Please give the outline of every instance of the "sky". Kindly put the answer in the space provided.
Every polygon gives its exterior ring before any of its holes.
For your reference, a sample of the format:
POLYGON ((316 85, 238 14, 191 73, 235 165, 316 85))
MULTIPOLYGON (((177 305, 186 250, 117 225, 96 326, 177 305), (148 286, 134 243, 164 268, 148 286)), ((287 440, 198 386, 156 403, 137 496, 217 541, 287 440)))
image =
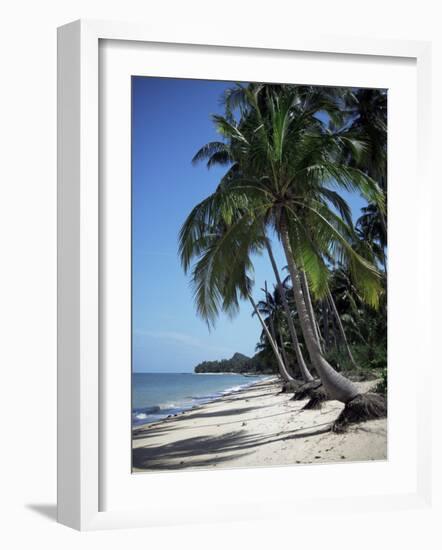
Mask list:
MULTIPOLYGON (((225 169, 215 168, 208 170, 204 163, 193 167, 191 160, 197 151, 207 142, 219 139, 211 119, 211 114, 223 114, 220 98, 224 90, 234 83, 214 81, 137 77, 132 77, 132 355, 134 372, 193 372, 194 366, 203 361, 230 358, 236 351, 252 357, 261 331, 257 317, 252 317, 250 304, 243 301, 239 314, 232 320, 223 315, 218 320, 215 329, 208 330, 206 323, 196 315, 189 276, 184 274, 178 256, 178 233, 187 216, 195 205, 214 191, 225 169)), ((273 289, 274 278, 269 261, 264 255, 254 259, 255 279, 254 298, 260 300, 264 281, 273 289)), ((355 218, 365 203, 359 195, 346 195, 355 218)), ((280 245, 274 241, 274 251, 279 267, 286 265, 280 245)))

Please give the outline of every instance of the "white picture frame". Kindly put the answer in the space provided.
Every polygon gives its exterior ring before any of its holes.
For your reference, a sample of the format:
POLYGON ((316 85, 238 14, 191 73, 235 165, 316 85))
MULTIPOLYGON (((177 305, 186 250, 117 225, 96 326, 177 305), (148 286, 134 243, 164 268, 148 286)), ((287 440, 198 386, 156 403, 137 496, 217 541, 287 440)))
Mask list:
MULTIPOLYGON (((103 396, 100 381, 102 369, 100 354, 102 275, 100 221, 100 130, 99 57, 100 40, 125 41, 129 44, 142 43, 196 46, 203 48, 228 48, 231 55, 241 51, 269 51, 282 56, 284 52, 306 52, 336 56, 373 56, 392 59, 410 59, 417 64, 417 159, 419 179, 419 241, 422 245, 419 256, 421 289, 416 305, 424 311, 430 311, 431 239, 429 217, 424 205, 431 202, 431 183, 428 176, 429 120, 431 115, 429 93, 431 47, 430 43, 335 37, 308 38, 299 34, 268 45, 261 37, 252 42, 220 38, 208 40, 203 34, 187 36, 186 30, 167 36, 151 27, 115 22, 77 21, 60 28, 58 32, 58 366, 58 522, 80 530, 148 526, 184 522, 230 520, 237 518, 238 508, 233 505, 228 509, 209 508, 206 501, 187 503, 192 513, 165 513, 165 509, 127 507, 125 503, 104 511, 101 500, 103 437, 100 421, 103 396)), ((329 509, 331 499, 336 498, 342 514, 357 505, 362 510, 428 506, 431 495, 430 434, 427 421, 430 416, 430 403, 424 393, 429 382, 431 362, 428 349, 420 354, 423 359, 417 390, 416 427, 416 483, 413 491, 351 496, 317 494, 301 501, 303 513, 329 509)), ((278 509, 278 515, 301 504, 281 489, 270 496, 278 509)), ((264 517, 261 510, 266 497, 261 501, 249 502, 241 517, 249 519, 264 517)), ((259 474, 252 470, 240 474, 252 484, 259 474)), ((430 316, 421 315, 422 351, 425 347, 425 319, 430 316)), ((222 483, 232 483, 239 473, 224 473, 222 483)), ((197 472, 190 475, 205 478, 213 472, 197 472)))

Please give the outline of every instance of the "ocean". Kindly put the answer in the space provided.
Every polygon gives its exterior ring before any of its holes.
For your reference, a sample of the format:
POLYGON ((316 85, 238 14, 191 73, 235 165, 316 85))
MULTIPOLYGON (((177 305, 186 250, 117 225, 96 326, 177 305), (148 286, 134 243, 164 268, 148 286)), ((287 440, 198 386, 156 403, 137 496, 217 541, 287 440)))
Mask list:
POLYGON ((214 400, 227 394, 234 393, 259 381, 271 378, 269 375, 245 376, 238 374, 204 374, 182 373, 132 373, 132 424, 136 426, 157 421, 170 415, 174 415, 197 406, 214 400))

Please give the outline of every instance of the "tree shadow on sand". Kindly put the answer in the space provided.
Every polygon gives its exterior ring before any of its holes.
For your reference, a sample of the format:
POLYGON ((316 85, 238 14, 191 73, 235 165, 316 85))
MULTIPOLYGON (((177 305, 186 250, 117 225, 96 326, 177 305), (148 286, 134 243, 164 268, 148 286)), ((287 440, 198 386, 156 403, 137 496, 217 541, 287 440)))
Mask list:
MULTIPOLYGON (((231 416, 250 412, 269 407, 272 405, 264 405, 259 407, 243 407, 235 409, 208 412, 203 409, 199 412, 198 409, 186 411, 185 413, 161 421, 160 424, 148 424, 133 430, 132 440, 136 440, 167 433, 180 427, 179 422, 186 420, 196 420, 206 418, 213 418, 231 416)), ((236 424, 245 420, 242 418, 238 420, 213 424, 214 427, 229 424, 236 424)), ((186 426, 186 430, 191 429, 200 429, 200 426, 186 426)), ((210 427, 210 425, 204 424, 204 427, 210 427)), ((279 414, 286 414, 285 410, 284 412, 279 414)), ((269 417, 260 417, 264 419, 269 417)))
POLYGON ((193 420, 196 419, 221 417, 232 416, 240 414, 244 414, 249 412, 254 411, 268 407, 270 405, 264 405, 262 406, 241 407, 232 409, 215 411, 210 412, 202 410, 201 412, 195 411, 190 412, 187 416, 183 416, 182 418, 189 418, 193 420))
POLYGON ((291 432, 269 436, 252 435, 243 430, 231 432, 220 436, 199 436, 182 439, 166 444, 147 446, 133 449, 133 468, 144 470, 165 470, 202 467, 208 467, 233 460, 253 453, 256 447, 286 440, 309 437, 322 434, 330 430, 330 422, 310 427, 300 428, 291 432))

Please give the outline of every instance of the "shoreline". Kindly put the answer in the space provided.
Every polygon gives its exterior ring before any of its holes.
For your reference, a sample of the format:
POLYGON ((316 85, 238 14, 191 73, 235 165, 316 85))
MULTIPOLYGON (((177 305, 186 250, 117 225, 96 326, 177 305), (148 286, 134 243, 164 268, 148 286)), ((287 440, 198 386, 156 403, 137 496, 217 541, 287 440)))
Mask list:
MULTIPOLYGON (((190 401, 184 402, 177 406, 173 405, 177 412, 160 414, 165 405, 155 405, 137 408, 132 410, 132 430, 138 429, 148 425, 156 424, 165 420, 176 417, 186 412, 194 410, 200 407, 211 403, 230 395, 239 393, 250 388, 256 384, 270 381, 277 380, 277 376, 273 374, 259 375, 244 375, 240 373, 191 373, 192 375, 197 374, 203 376, 210 375, 208 376, 235 375, 244 378, 260 378, 257 380, 244 382, 243 384, 236 385, 216 391, 212 394, 203 395, 192 397, 190 401), (135 420, 139 414, 151 415, 162 416, 154 420, 135 420)), ((168 409, 167 405, 165 408, 168 409)))
MULTIPOLYGON (((307 401, 291 401, 292 394, 279 394, 280 383, 275 376, 272 380, 257 381, 240 390, 219 397, 170 417, 147 424, 134 426, 132 430, 132 442, 133 472, 151 472, 190 469, 206 469, 220 466, 229 468, 271 466, 352 461, 387 460, 387 419, 374 420, 352 426, 343 434, 332 433, 329 428, 342 409, 344 404, 334 401, 326 401, 320 410, 301 410, 307 401)), ((367 391, 377 384, 375 380, 356 383, 362 391, 367 391)))

